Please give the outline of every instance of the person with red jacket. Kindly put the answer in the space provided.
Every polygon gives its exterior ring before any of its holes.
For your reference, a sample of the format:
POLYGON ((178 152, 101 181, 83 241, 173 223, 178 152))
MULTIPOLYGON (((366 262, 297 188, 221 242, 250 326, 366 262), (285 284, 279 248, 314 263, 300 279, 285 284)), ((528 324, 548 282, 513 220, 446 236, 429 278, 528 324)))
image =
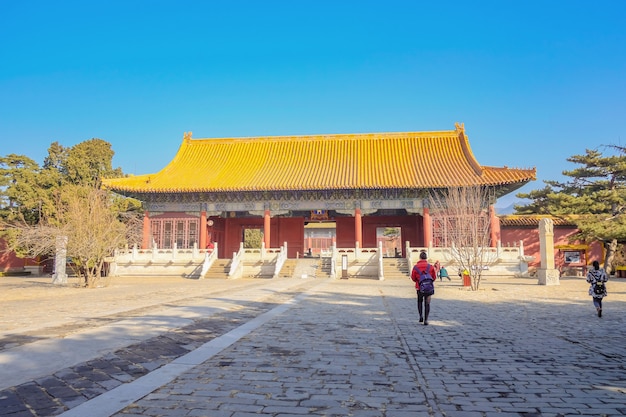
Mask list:
POLYGON ((428 325, 428 319, 430 311, 430 305, 431 297, 434 293, 434 283, 437 277, 435 269, 427 260, 427 253, 423 251, 420 254, 420 259, 413 268, 411 274, 411 278, 415 285, 417 293, 417 305, 419 316, 419 322, 428 325))

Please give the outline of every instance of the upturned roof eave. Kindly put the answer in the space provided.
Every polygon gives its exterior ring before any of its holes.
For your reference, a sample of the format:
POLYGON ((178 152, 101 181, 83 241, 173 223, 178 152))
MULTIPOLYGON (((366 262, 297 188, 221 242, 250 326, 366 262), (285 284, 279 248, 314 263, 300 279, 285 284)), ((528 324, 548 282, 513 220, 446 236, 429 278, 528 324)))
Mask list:
POLYGON ((179 150, 167 166, 157 173, 105 181, 105 187, 124 194, 157 194, 251 192, 283 192, 321 189, 322 190, 426 189, 477 184, 514 190, 535 179, 537 171, 480 166, 473 155, 463 126, 458 124, 455 130, 447 131, 264 137, 246 138, 191 139, 191 134, 185 134, 179 150), (437 156, 447 158, 448 166, 442 168, 437 156), (315 184, 319 178, 326 180, 315 184))
MULTIPOLYGON (((203 193, 248 193, 271 192, 299 192, 308 191, 312 192, 327 191, 347 191, 370 190, 415 190, 444 189, 449 187, 471 185, 467 184, 452 185, 448 184, 434 184, 431 186, 415 186, 411 187, 403 186, 341 186, 313 187, 305 189, 299 188, 261 188, 257 187, 233 188, 169 188, 157 189, 107 186, 113 191, 123 195, 138 194, 145 195, 203 193)), ((488 187, 494 187, 506 190, 502 195, 507 194, 517 189, 522 187, 534 179, 534 177, 520 182, 516 181, 508 182, 504 181, 489 183, 478 183, 477 185, 488 187)))

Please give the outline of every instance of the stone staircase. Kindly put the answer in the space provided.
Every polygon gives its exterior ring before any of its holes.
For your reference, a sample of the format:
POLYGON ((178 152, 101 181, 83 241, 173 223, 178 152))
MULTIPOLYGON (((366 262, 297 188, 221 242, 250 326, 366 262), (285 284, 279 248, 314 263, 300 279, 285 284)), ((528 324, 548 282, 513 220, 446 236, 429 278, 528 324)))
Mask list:
POLYGON ((231 260, 229 259, 217 259, 213 264, 206 274, 204 278, 207 279, 228 279, 228 274, 230 270, 230 266, 231 260))
POLYGON ((406 258, 383 258, 383 272, 385 280, 401 279, 405 280, 410 278, 410 269, 406 258))
POLYGON ((298 262, 298 260, 296 259, 287 259, 284 263, 278 275, 278 278, 291 278, 295 276, 294 274, 296 270, 298 262))
MULTIPOLYGON (((311 258, 290 259, 286 260, 277 278, 329 278, 331 271, 331 258, 325 257, 311 258)), ((386 280, 391 279, 408 279, 410 271, 406 258, 383 258, 384 275, 386 280)), ((245 269, 244 276, 250 278, 261 278, 266 279, 273 278, 274 262, 259 262, 245 264, 245 269)), ((207 273, 205 279, 227 279, 230 268, 230 259, 218 259, 212 266, 207 273)))
POLYGON ((243 277, 250 278, 270 279, 274 277, 275 261, 257 261, 253 262, 244 262, 244 268, 243 277))
POLYGON ((299 279, 312 278, 329 278, 331 270, 330 267, 330 258, 302 258, 298 259, 290 259, 286 260, 278 276, 280 278, 295 278, 299 279))
POLYGON ((302 258, 297 260, 296 261, 296 265, 294 270, 291 277, 302 279, 307 278, 321 278, 320 269, 320 258, 302 258))
MULTIPOLYGON (((320 258, 303 258, 301 259, 287 259, 277 277, 280 278, 303 278, 303 274, 308 278, 326 278, 330 276, 330 266, 329 262, 327 270, 321 270, 320 265, 320 258)), ((274 262, 268 262, 258 261, 244 264, 244 277, 249 278, 255 278, 268 279, 273 278, 274 270, 275 266, 274 262)), ((207 273, 205 279, 227 279, 230 268, 231 259, 218 259, 212 266, 207 273)))
POLYGON ((327 278, 331 277, 332 267, 332 258, 328 257, 322 257, 320 258, 319 269, 319 273, 321 277, 327 278))

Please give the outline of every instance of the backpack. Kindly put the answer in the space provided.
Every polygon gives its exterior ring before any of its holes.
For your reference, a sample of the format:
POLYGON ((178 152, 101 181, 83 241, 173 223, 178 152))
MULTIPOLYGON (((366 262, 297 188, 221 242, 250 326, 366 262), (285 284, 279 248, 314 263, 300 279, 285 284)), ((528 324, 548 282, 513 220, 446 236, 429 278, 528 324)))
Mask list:
POLYGON ((430 272, 431 265, 427 264, 426 270, 422 271, 418 269, 419 275, 419 290, 422 294, 426 296, 434 294, 434 284, 433 279, 429 272, 430 272))
POLYGON ((602 282, 596 282, 596 283, 593 287, 593 291, 595 295, 598 295, 603 296, 605 292, 605 284, 602 282))

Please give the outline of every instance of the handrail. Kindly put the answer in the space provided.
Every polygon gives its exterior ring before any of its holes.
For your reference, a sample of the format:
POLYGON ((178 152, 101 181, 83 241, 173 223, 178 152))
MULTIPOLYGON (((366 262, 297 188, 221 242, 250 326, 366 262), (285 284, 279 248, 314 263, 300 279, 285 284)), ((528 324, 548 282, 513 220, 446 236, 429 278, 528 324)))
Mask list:
POLYGON ((244 252, 243 241, 240 245, 240 249, 237 253, 233 252, 233 257, 228 275, 229 278, 240 278, 243 273, 243 258, 245 251, 244 252))
POLYGON ((380 280, 384 280, 384 271, 383 256, 383 252, 382 243, 383 242, 379 241, 378 250, 377 249, 378 269, 378 279, 380 280))
POLYGON ((209 251, 205 252, 205 256, 200 275, 200 279, 204 279, 206 275, 213 264, 218 258, 218 249, 217 242, 216 242, 212 251, 208 252, 209 251))
MULTIPOLYGON (((155 244, 149 249, 141 249, 135 246, 116 249, 112 261, 111 274, 144 271, 158 272, 155 268, 165 265, 192 270, 195 276, 205 277, 218 255, 217 247, 212 249, 184 248, 157 248, 155 244)), ((381 254, 384 258, 384 244, 373 247, 362 248, 358 245, 339 248, 334 244, 321 255, 325 258, 330 257, 330 276, 338 279, 341 275, 342 257, 347 256, 351 270, 357 275, 365 271, 370 276, 386 279, 386 272, 381 264, 381 254)), ((477 255, 483 260, 482 264, 489 266, 490 270, 522 275, 527 273, 529 264, 534 259, 525 254, 523 241, 516 246, 482 247, 477 255)), ((429 262, 439 261, 449 267, 459 267, 458 259, 464 248, 453 245, 446 247, 426 247, 412 246, 407 241, 404 245, 404 256, 409 266, 418 261, 420 251, 427 250, 429 262)), ((238 278, 243 276, 249 264, 258 262, 261 257, 260 249, 243 249, 243 244, 240 244, 239 252, 233 253, 228 278, 238 278)), ((265 249, 263 255, 264 271, 277 276, 287 260, 287 242, 279 248, 265 249), (271 255, 275 256, 272 260, 271 255)))
POLYGON ((283 266, 287 259, 287 242, 284 242, 284 244, 280 249, 280 251, 276 259, 276 261, 274 273, 274 277, 278 276, 283 266))

